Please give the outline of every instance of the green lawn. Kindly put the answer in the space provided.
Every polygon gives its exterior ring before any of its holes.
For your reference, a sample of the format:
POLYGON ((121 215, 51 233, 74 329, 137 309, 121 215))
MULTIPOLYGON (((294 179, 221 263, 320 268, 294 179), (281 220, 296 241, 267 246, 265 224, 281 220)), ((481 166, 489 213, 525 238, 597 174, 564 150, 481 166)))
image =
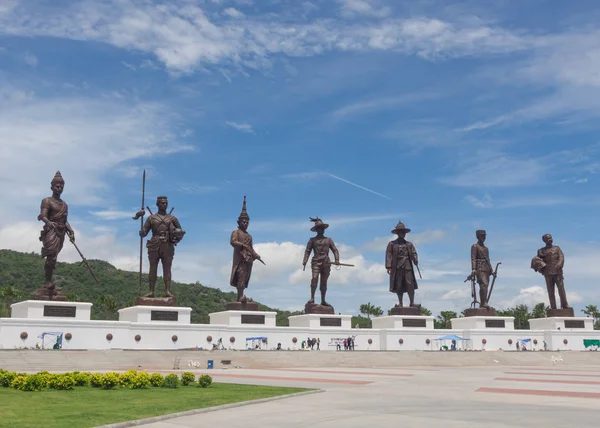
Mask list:
POLYGON ((194 385, 175 389, 155 388, 134 390, 125 388, 114 390, 105 390, 87 387, 78 387, 70 391, 62 391, 46 389, 40 392, 25 392, 7 388, 0 388, 0 427, 40 427, 48 428, 71 427, 89 427, 150 417, 183 411, 288 394, 311 390, 300 388, 279 387, 213 383, 209 388, 199 388, 194 385))

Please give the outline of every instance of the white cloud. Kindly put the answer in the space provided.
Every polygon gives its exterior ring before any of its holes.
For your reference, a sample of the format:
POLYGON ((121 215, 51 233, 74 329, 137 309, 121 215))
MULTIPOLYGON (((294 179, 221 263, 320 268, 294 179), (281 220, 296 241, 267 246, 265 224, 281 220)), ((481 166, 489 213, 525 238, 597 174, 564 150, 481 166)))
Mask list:
POLYGON ((491 196, 487 194, 484 195, 484 196, 480 198, 473 195, 468 195, 464 198, 474 206, 480 208, 489 208, 493 206, 493 204, 491 196))
POLYGON ((30 52, 25 52, 23 55, 23 60, 25 63, 31 67, 36 67, 38 64, 38 60, 36 56, 30 52))
POLYGON ((243 18, 245 15, 240 11, 234 8, 230 8, 232 7, 225 9, 224 12, 226 15, 232 18, 243 18))
POLYGON ((358 16, 366 16, 382 18, 388 16, 392 11, 387 7, 379 5, 380 1, 368 0, 337 0, 341 5, 342 15, 351 17, 358 16))
POLYGON ((94 211, 89 213, 100 218, 104 220, 118 220, 130 218, 136 213, 134 212, 123 211, 107 210, 102 211, 94 211))
POLYGON ((239 123, 231 121, 227 121, 224 123, 228 126, 241 132, 254 134, 254 130, 253 130, 252 126, 246 123, 239 123))
POLYGON ((21 207, 29 207, 48 195, 50 182, 56 170, 60 170, 66 182, 64 198, 71 204, 86 205, 99 203, 106 189, 103 175, 135 159, 147 156, 169 154, 192 148, 181 143, 174 128, 178 119, 158 104, 130 104, 112 99, 93 100, 82 98, 62 99, 34 99, 5 109, 0 117, 0 157, 3 161, 0 177, 7 189, 4 195, 5 201, 17 210, 21 207))
MULTIPOLYGON (((518 295, 502 301, 501 305, 507 308, 522 304, 527 305, 530 310, 537 304, 542 302, 548 305, 549 303, 547 290, 543 287, 539 286, 531 286, 529 287, 521 288, 518 295)), ((570 305, 581 302, 583 299, 578 293, 567 291, 567 299, 570 305)), ((555 293, 558 305, 560 301, 558 296, 558 292, 555 293)))
MULTIPOLYGON (((415 246, 442 241, 447 237, 447 231, 439 229, 428 229, 423 232, 417 233, 412 232, 407 235, 406 239, 413 243, 415 246)), ((384 237, 377 237, 364 246, 365 251, 380 251, 384 252, 389 242, 397 239, 397 235, 391 234, 384 237)))
MULTIPOLYGON (((406 54, 413 54, 428 59, 500 54, 528 49, 539 43, 536 37, 517 34, 498 28, 473 24, 456 24, 428 18, 386 19, 377 23, 360 23, 350 24, 330 19, 320 19, 309 23, 279 22, 257 18, 213 23, 202 9, 184 0, 174 1, 167 4, 121 0, 103 1, 84 0, 61 8, 32 6, 24 2, 0 15, 0 34, 24 36, 46 36, 80 40, 92 40, 110 44, 117 47, 151 53, 172 72, 191 72, 203 65, 218 64, 243 64, 253 68, 268 66, 270 56, 280 54, 288 56, 315 56, 331 50, 348 51, 389 50, 406 54)), ((374 10, 367 1, 346 1, 348 7, 365 12, 374 10)))

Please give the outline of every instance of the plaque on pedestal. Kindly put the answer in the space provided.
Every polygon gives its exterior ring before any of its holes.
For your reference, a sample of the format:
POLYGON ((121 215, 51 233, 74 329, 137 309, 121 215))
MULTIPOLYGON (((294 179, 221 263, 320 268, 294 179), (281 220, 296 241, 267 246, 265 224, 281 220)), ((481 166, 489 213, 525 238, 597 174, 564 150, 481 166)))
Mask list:
POLYGON ((314 313, 312 314, 307 314, 292 316, 288 318, 290 327, 315 328, 338 328, 351 329, 351 315, 318 314, 314 313))
POLYGON ((15 303, 11 305, 11 318, 44 319, 79 320, 90 320, 92 303, 80 302, 75 302, 40 300, 28 300, 21 302, 15 303))
POLYGON ((477 329, 486 330, 496 329, 509 330, 514 330, 514 317, 486 316, 469 316, 471 317, 455 318, 451 319, 452 329, 477 330, 477 329))
POLYGON ((393 329, 397 330, 408 329, 434 329, 434 317, 430 316, 422 316, 392 315, 390 316, 377 317, 371 319, 373 329, 393 329))
POLYGON ((335 309, 331 306, 326 306, 318 304, 312 303, 307 303, 305 306, 305 311, 304 309, 305 314, 335 314, 335 309))
POLYGON ((191 320, 191 314, 192 308, 156 306, 139 306, 130 307, 119 310, 119 321, 123 321, 145 323, 167 323, 190 324, 191 320))
POLYGON ((593 318, 581 317, 550 317, 546 318, 529 319, 530 330, 553 330, 572 331, 593 330, 593 325, 594 321, 593 318))
POLYGON ((229 311, 259 311, 259 307, 257 303, 255 302, 249 301, 245 301, 247 302, 231 302, 226 304, 226 310, 229 311))
POLYGON ((255 310, 244 311, 228 310, 209 314, 210 320, 210 324, 228 325, 231 326, 247 326, 251 327, 258 326, 276 327, 276 317, 277 313, 275 312, 253 311, 255 310))

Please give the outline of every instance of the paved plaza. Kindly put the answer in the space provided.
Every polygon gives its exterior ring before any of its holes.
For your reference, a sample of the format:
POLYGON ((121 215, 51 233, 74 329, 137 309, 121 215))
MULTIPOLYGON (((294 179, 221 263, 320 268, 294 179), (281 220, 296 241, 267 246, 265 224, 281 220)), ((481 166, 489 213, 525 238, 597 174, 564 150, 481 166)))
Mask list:
POLYGON ((154 428, 201 427, 216 425, 231 427, 359 427, 400 425, 404 427, 445 427, 449 428, 478 427, 522 427, 597 426, 600 415, 600 366, 561 367, 559 362, 555 367, 510 366, 465 367, 355 368, 323 368, 202 370, 196 373, 208 373, 218 382, 295 386, 320 388, 325 392, 186 416, 145 425, 154 428))

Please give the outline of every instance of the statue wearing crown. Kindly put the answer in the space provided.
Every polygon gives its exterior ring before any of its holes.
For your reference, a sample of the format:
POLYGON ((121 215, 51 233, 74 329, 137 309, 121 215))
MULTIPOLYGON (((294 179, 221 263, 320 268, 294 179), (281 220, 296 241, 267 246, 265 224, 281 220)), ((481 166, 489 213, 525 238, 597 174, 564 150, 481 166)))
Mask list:
POLYGON ((244 290, 248 287, 252 271, 254 261, 257 260, 264 264, 260 256, 255 251, 253 247, 252 237, 247 231, 249 224, 250 218, 247 212, 246 203, 246 196, 244 196, 242 210, 237 222, 238 228, 231 233, 230 244, 233 248, 233 260, 230 278, 230 286, 237 288, 237 302, 233 304, 228 304, 228 309, 236 309, 241 308, 251 310, 258 310, 258 305, 254 303, 248 306, 247 302, 252 300, 245 297, 244 290))
POLYGON ((45 223, 39 239, 43 244, 41 251, 41 256, 46 259, 44 267, 45 277, 44 290, 37 294, 43 294, 45 298, 57 300, 66 300, 60 293, 61 288, 56 288, 52 281, 53 274, 55 270, 58 256, 62 249, 64 244, 65 236, 68 235, 70 240, 74 242, 75 238, 74 231, 67 220, 68 216, 68 204, 60 198, 66 184, 59 170, 57 171, 51 182, 52 196, 44 198, 41 203, 40 209, 40 213, 36 219, 45 223))

